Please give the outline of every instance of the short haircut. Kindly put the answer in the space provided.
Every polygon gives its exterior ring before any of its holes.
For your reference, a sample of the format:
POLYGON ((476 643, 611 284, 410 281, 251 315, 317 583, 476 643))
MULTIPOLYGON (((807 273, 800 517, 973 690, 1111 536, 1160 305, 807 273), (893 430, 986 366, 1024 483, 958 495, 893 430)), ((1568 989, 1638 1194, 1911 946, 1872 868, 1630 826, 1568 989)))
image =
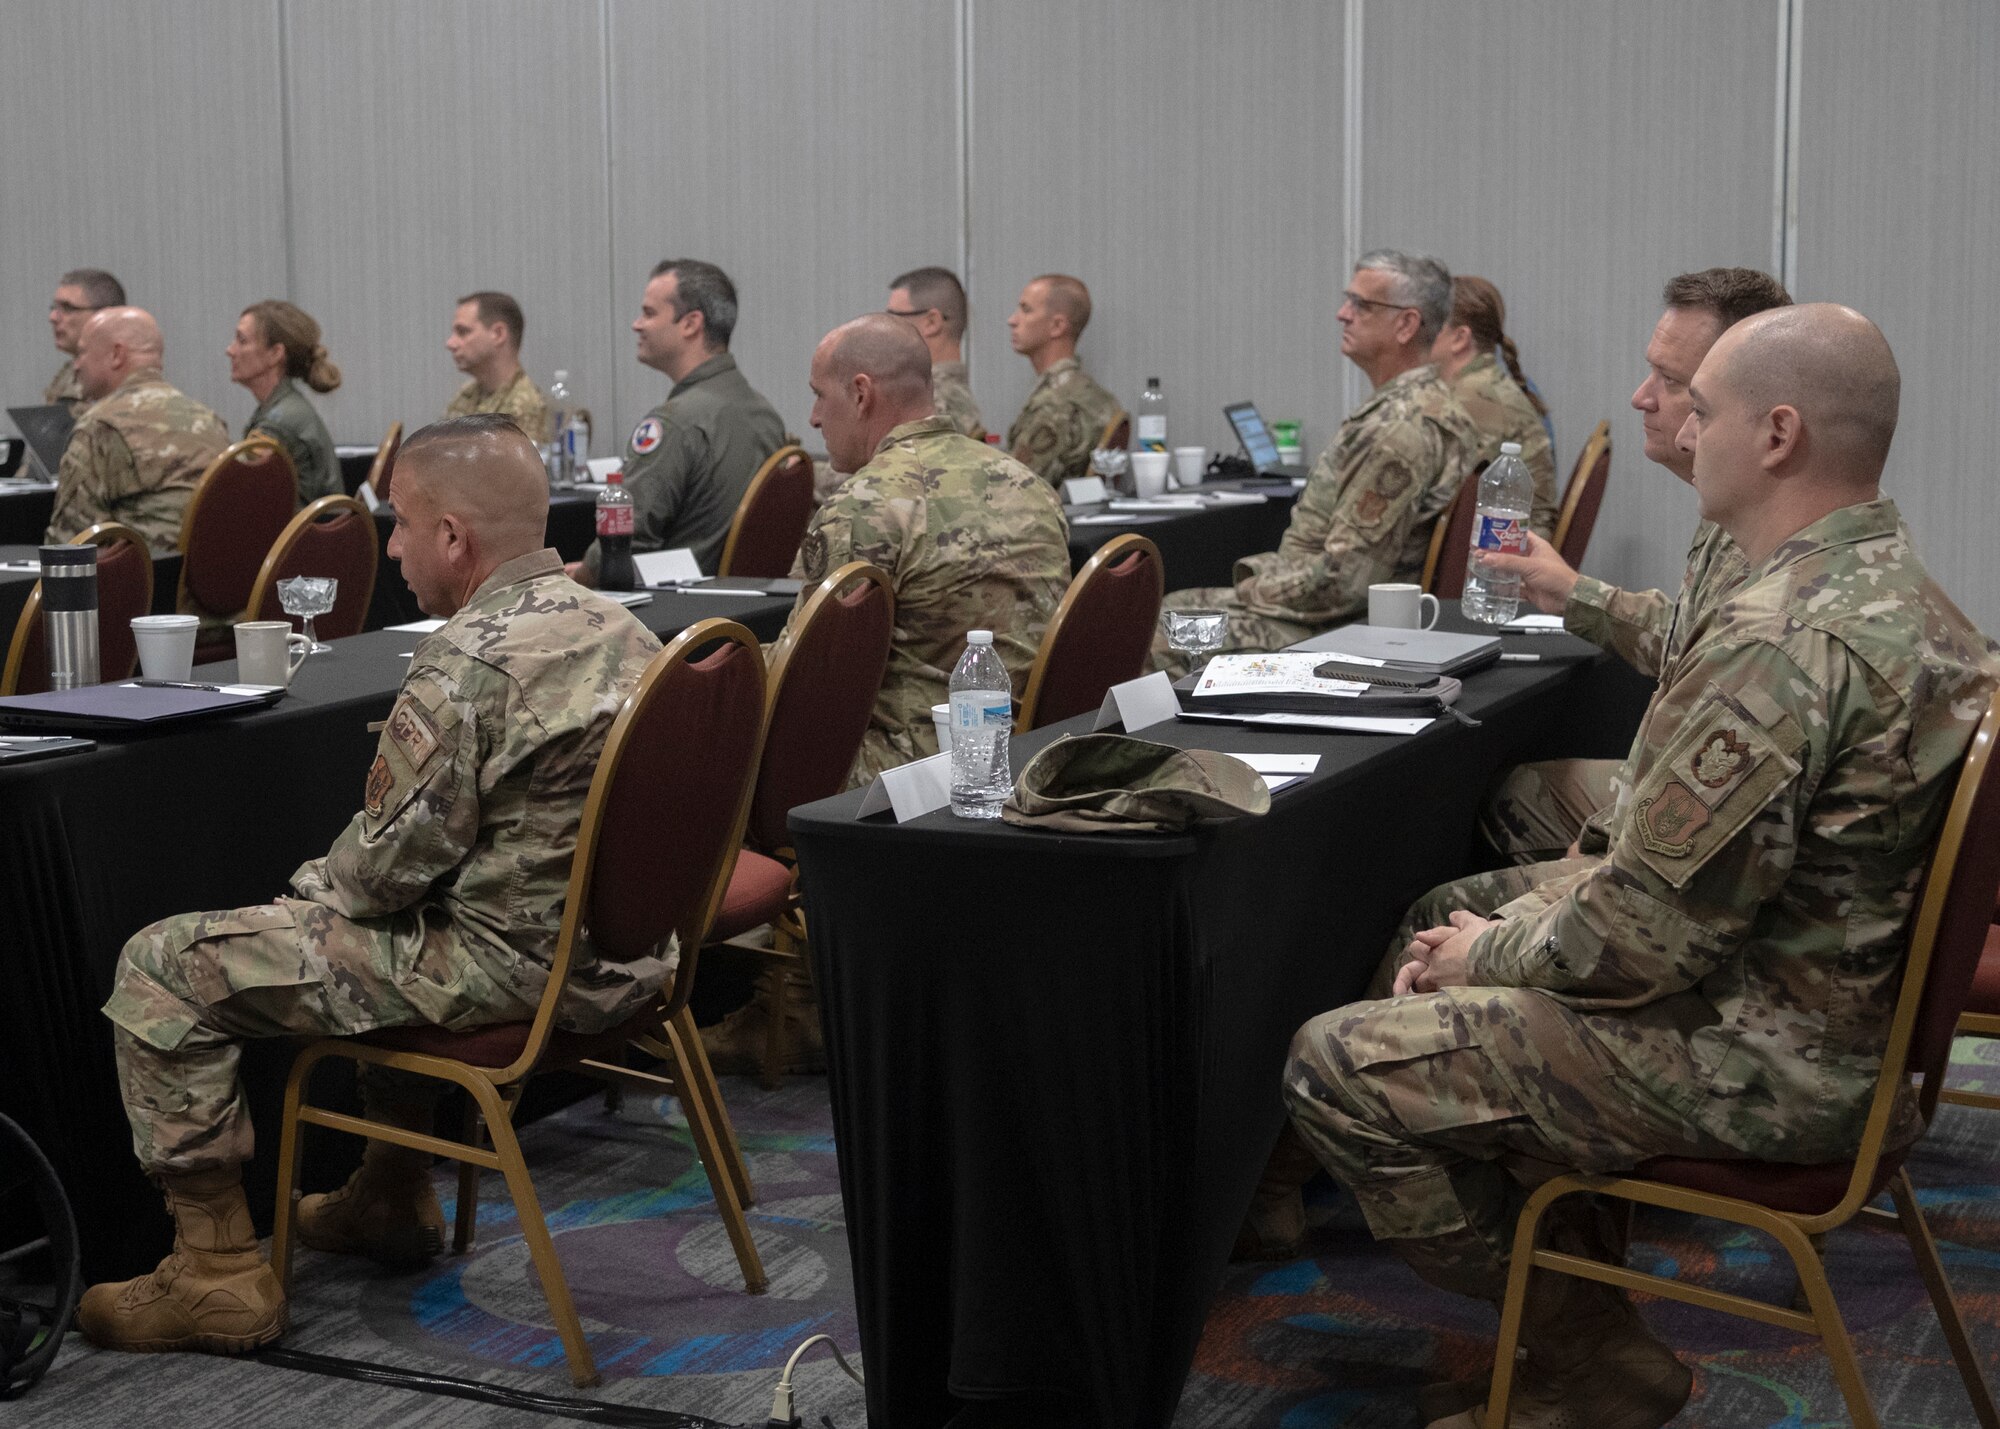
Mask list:
POLYGON ((422 455, 429 448, 455 442, 469 437, 506 436, 529 440, 513 417, 504 413, 481 413, 446 418, 420 428, 403 442, 398 451, 398 460, 406 462, 422 455))
POLYGON ((967 305, 964 290, 959 280, 950 270, 935 265, 912 270, 897 277, 889 285, 892 290, 903 289, 908 291, 912 302, 919 311, 937 310, 941 315, 947 331, 954 340, 962 338, 967 322, 967 305))
POLYGON ((1378 271, 1390 274, 1394 280, 1392 295, 1395 303, 1418 311, 1421 325, 1417 337, 1419 343, 1427 348, 1449 319, 1452 303, 1452 275, 1444 265, 1432 257, 1390 249, 1377 249, 1364 254, 1355 264, 1355 271, 1378 271))
POLYGON ((650 276, 656 278, 672 274, 676 279, 675 319, 683 317, 690 311, 698 311, 704 316, 704 338, 713 350, 727 350, 737 321, 738 301, 736 288, 726 273, 718 265, 692 258, 671 258, 656 264, 650 276))
POLYGON ((521 307, 511 295, 496 291, 478 291, 460 298, 458 304, 476 303, 478 320, 488 326, 499 322, 507 327, 512 345, 518 350, 524 338, 525 320, 521 307))
POLYGON ((59 280, 58 286, 74 286, 82 289, 89 305, 96 309, 126 305, 128 300, 122 284, 109 271, 93 268, 80 268, 64 273, 59 280))
POLYGON ((1756 313, 1793 304, 1792 298, 1780 282, 1762 271, 1740 267, 1714 267, 1676 276, 1666 283, 1662 296, 1665 307, 1706 312, 1715 317, 1723 330, 1756 313))
POLYGON ((1031 281, 1047 284, 1047 301, 1049 307, 1070 319, 1070 338, 1079 338, 1087 326, 1092 314, 1092 304, 1087 286, 1080 279, 1064 274, 1043 274, 1031 281))

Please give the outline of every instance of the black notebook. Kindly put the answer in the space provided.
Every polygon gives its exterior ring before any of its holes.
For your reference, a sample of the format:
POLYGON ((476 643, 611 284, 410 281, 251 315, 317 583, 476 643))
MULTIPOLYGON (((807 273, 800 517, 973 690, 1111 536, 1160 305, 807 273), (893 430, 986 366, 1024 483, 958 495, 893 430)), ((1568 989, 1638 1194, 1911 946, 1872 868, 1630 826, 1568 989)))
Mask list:
POLYGON ((0 727, 31 730, 128 732, 273 704, 284 692, 281 687, 241 686, 148 685, 136 682, 123 682, 40 694, 0 698, 0 727))

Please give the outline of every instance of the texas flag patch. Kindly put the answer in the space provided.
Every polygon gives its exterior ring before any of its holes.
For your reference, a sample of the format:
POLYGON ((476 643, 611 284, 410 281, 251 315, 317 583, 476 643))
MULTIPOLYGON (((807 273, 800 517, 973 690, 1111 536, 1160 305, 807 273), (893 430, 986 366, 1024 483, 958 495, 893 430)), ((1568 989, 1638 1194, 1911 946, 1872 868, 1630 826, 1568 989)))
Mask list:
POLYGON ((633 453, 639 455, 649 454, 661 444, 664 434, 663 424, 657 417, 647 416, 636 426, 630 438, 630 448, 633 453))

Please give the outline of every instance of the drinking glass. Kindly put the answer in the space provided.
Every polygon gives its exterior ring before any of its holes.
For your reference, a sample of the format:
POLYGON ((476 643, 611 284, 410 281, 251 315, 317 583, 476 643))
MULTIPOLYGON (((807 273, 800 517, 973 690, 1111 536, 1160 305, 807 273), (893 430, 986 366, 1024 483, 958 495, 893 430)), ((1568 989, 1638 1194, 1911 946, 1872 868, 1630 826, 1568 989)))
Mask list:
POLYGON ((1179 611, 1169 610, 1162 615, 1169 648, 1184 656, 1191 674, 1198 674, 1207 657, 1223 645, 1227 627, 1226 611, 1213 609, 1179 611))
POLYGON ((316 616, 329 613, 334 608, 338 587, 337 578, 302 576, 278 581, 277 586, 281 608, 286 614, 302 617, 303 633, 310 643, 307 653, 327 653, 332 648, 316 638, 313 622, 316 616))

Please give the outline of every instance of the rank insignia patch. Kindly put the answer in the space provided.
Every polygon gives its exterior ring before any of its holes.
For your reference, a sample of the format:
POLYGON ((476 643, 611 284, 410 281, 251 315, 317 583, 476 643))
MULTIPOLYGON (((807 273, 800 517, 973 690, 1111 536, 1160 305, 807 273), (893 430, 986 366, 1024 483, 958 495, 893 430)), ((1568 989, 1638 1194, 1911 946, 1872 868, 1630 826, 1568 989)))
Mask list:
POLYGON ((364 810, 371 817, 380 817, 386 800, 394 784, 394 778, 385 755, 378 753, 367 777, 365 789, 364 810))
POLYGON ((421 772, 439 747, 440 741, 434 727, 425 713, 415 702, 406 697, 398 700, 386 725, 386 731, 390 740, 403 754, 412 770, 421 772))

